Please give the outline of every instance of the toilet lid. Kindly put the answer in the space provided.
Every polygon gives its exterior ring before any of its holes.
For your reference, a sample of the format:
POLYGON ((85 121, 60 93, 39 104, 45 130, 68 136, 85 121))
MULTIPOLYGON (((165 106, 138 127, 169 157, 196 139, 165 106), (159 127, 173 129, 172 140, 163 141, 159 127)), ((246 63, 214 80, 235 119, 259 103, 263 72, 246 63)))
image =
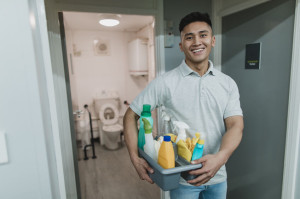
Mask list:
POLYGON ((123 127, 119 124, 114 124, 116 125, 111 125, 103 126, 103 130, 107 132, 111 132, 122 131, 123 129, 123 127))
POLYGON ((103 105, 102 105, 100 110, 99 113, 99 117, 101 121, 104 125, 111 125, 117 123, 119 118, 119 112, 116 106, 110 103, 108 103, 103 105))

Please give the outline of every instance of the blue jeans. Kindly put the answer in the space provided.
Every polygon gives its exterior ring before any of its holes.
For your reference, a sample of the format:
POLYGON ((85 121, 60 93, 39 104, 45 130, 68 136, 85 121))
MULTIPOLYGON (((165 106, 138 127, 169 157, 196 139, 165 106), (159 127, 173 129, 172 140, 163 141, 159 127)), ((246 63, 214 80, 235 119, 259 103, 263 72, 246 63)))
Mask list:
POLYGON ((171 199, 226 199, 227 189, 227 181, 221 183, 212 185, 191 186, 189 186, 180 184, 178 188, 176 189, 171 190, 170 193, 171 199))

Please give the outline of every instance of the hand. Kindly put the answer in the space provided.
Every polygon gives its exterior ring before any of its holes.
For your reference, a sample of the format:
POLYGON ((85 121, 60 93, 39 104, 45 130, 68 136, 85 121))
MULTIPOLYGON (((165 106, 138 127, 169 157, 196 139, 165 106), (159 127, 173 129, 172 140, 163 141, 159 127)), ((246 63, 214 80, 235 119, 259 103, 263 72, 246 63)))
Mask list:
POLYGON ((224 161, 222 156, 217 154, 212 154, 214 155, 207 155, 202 157, 202 158, 192 161, 191 164, 202 164, 202 168, 200 169, 194 170, 189 172, 189 174, 196 175, 200 175, 200 176, 192 180, 187 181, 187 182, 196 186, 199 186, 207 182, 212 178, 214 177, 217 172, 221 167, 224 163, 223 164, 224 161))
POLYGON ((141 180, 145 180, 152 184, 154 183, 149 176, 147 172, 147 171, 151 173, 155 172, 153 170, 143 158, 140 158, 138 157, 134 160, 132 160, 134 166, 141 180))

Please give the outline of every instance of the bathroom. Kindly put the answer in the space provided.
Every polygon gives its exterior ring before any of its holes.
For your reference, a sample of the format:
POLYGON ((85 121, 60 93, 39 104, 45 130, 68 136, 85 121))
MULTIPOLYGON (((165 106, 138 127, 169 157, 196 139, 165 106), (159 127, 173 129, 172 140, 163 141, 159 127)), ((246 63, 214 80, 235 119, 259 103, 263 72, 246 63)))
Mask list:
POLYGON ((123 198, 128 198, 132 195, 139 196, 143 198, 159 198, 159 189, 155 186, 140 180, 131 164, 122 133, 122 119, 130 103, 146 86, 155 76, 154 37, 154 16, 125 15, 93 13, 63 12, 66 46, 72 102, 74 117, 74 124, 76 135, 78 166, 82 198, 120 198, 120 192, 123 198), (96 159, 92 159, 92 147, 87 147, 88 160, 84 160, 84 146, 90 144, 91 133, 88 112, 83 105, 88 105, 91 116, 96 159), (108 27, 99 24, 100 19, 111 18, 118 19, 120 24, 108 27), (106 118, 109 124, 114 119, 114 131, 105 131, 105 122, 106 118), (115 172, 122 173, 119 177, 115 172))

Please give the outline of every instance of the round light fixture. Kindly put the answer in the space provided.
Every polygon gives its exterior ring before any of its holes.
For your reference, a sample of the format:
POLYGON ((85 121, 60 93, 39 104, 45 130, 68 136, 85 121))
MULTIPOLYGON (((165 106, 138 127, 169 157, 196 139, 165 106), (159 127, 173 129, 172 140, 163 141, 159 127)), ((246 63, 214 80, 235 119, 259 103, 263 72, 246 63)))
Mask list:
POLYGON ((120 23, 119 19, 120 17, 116 15, 102 15, 100 18, 99 22, 101 25, 110 27, 118 25, 120 23))
POLYGON ((115 26, 119 24, 119 20, 113 19, 103 19, 99 21, 100 24, 106 26, 110 27, 115 26))

